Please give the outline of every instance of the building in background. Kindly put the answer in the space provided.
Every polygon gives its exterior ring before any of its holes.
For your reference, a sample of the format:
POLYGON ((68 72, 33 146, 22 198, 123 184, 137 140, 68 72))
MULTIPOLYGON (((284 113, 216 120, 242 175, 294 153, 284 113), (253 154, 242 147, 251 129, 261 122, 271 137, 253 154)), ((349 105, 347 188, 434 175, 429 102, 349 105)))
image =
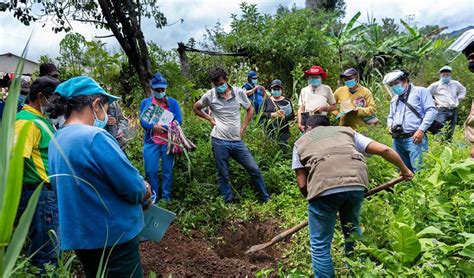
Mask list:
MULTIPOLYGON (((21 58, 20 56, 10 53, 3 53, 5 54, 0 54, 0 73, 2 76, 8 73, 14 73, 17 65, 19 62, 21 58)), ((34 72, 38 71, 39 65, 39 63, 26 59, 25 58, 25 62, 23 71, 22 75, 24 75, 31 76, 34 72)))

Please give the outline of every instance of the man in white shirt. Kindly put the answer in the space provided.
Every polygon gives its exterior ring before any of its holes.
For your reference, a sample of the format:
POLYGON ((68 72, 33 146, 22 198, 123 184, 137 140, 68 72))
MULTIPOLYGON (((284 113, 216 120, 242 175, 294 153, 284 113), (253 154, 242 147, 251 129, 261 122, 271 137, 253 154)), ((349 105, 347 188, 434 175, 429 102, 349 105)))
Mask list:
POLYGON ((446 125, 449 123, 449 128, 445 138, 450 141, 454 132, 458 116, 458 107, 460 103, 465 97, 466 93, 466 89, 460 82, 451 79, 452 68, 448 66, 443 66, 439 71, 440 79, 429 86, 428 88, 434 99, 438 112, 436 120, 446 125))
POLYGON ((303 88, 300 93, 298 103, 298 126, 301 131, 304 132, 305 120, 312 115, 321 115, 326 116, 328 112, 336 110, 336 102, 332 91, 330 87, 322 83, 322 80, 327 79, 327 74, 321 66, 312 66, 310 69, 304 72, 305 75, 308 79, 308 86, 303 88))

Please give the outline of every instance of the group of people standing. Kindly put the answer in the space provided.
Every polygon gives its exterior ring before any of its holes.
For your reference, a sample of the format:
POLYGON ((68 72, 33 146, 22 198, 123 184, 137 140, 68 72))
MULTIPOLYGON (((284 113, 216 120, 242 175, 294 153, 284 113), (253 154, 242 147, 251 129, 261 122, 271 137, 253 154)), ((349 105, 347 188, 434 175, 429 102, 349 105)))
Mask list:
MULTIPOLYGON (((15 130, 17 135, 27 123, 31 123, 24 150, 24 181, 19 214, 23 211, 32 192, 42 184, 40 199, 30 230, 29 254, 33 264, 41 268, 46 263, 56 263, 58 251, 48 237, 48 230, 53 229, 59 233, 61 250, 73 250, 81 262, 87 277, 94 277, 99 269, 104 248, 109 255, 107 265, 108 276, 122 276, 143 277, 139 251, 139 233, 144 227, 143 210, 159 199, 170 201, 172 197, 172 172, 176 155, 178 151, 170 141, 174 131, 179 133, 182 122, 181 109, 177 100, 167 95, 168 83, 162 73, 156 73, 150 81, 152 95, 141 102, 139 118, 144 132, 143 154, 146 178, 142 177, 123 151, 123 127, 129 125, 116 102, 119 98, 110 94, 106 89, 90 77, 80 76, 59 82, 59 73, 54 66, 48 66, 51 71, 34 80, 28 90, 27 100, 17 115, 15 130), (159 176, 161 163, 161 191, 159 176)), ((364 154, 378 154, 397 167, 402 177, 409 179, 421 168, 421 153, 427 149, 426 131, 433 129, 434 120, 449 125, 448 140, 452 135, 457 117, 457 107, 466 94, 465 88, 458 82, 451 79, 452 68, 446 67, 440 68, 440 80, 427 89, 411 83, 407 72, 399 70, 388 73, 383 81, 393 96, 387 121, 388 128, 393 138, 394 150, 365 136, 360 128, 378 124, 375 101, 369 89, 361 85, 357 69, 349 68, 339 75, 344 84, 334 92, 323 82, 328 76, 321 66, 313 66, 304 73, 309 84, 301 90, 296 114, 290 99, 284 96, 284 83, 278 79, 271 82, 269 92, 259 85, 257 73, 252 70, 248 75, 248 82, 242 88, 229 85, 226 70, 217 67, 211 74, 210 79, 213 85, 193 106, 194 113, 212 124, 211 143, 217 170, 219 190, 227 204, 235 201, 230 180, 230 157, 242 165, 250 176, 261 201, 266 203, 271 199, 261 172, 255 160, 242 139, 249 124, 257 113, 278 141, 287 144, 290 137, 290 123, 295 117, 302 135, 296 142, 293 149, 292 164, 300 190, 309 202, 309 223, 314 272, 323 276, 332 276, 334 272, 330 255, 330 245, 334 230, 336 212, 340 213, 348 253, 354 248, 349 236, 354 232, 360 233, 359 218, 363 195, 368 186, 368 176, 364 154), (330 126, 330 115, 336 115, 340 126, 330 126), (246 112, 243 121, 240 113, 242 107, 246 112)))
MULTIPOLYGON (((402 70, 396 70, 387 74, 383 81, 393 97, 390 104, 390 111, 387 117, 388 130, 393 138, 394 149, 399 153, 406 165, 413 171, 419 170, 422 163, 422 153, 428 149, 426 133, 430 131, 437 133, 444 127, 444 138, 449 141, 453 136, 458 117, 458 106, 465 97, 467 89, 458 81, 451 79, 452 68, 444 65, 439 71, 440 79, 432 84, 427 88, 416 86, 410 82, 409 73, 402 70)), ((331 87, 322 82, 327 78, 327 74, 322 67, 317 65, 312 67, 304 73, 307 78, 308 85, 302 89, 298 97, 297 122, 299 130, 304 133, 306 120, 313 115, 320 115, 326 117, 335 116, 340 126, 347 126, 357 130, 363 130, 369 126, 379 124, 379 120, 376 114, 377 108, 371 91, 360 83, 358 71, 354 68, 347 69, 339 76, 344 84, 333 93, 331 87)), ((270 120, 270 130, 267 134, 285 144, 287 143, 290 136, 289 124, 295 117, 291 100, 282 95, 283 87, 281 80, 273 80, 270 86, 270 93, 266 96, 264 87, 257 85, 257 76, 254 70, 248 74, 249 82, 245 84, 243 88, 248 89, 247 94, 257 113, 261 110, 263 119, 270 120)))

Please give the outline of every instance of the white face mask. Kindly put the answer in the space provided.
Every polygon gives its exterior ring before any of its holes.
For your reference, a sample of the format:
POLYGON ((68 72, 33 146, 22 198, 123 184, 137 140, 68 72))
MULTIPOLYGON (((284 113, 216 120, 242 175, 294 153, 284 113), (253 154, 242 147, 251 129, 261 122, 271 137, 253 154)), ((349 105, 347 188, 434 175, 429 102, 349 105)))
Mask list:
POLYGON ((55 119, 51 119, 52 122, 55 127, 59 129, 64 126, 64 125, 66 121, 65 117, 66 116, 62 115, 60 116, 55 119))
POLYGON ((48 107, 50 104, 48 100, 47 101, 46 97, 43 96, 43 97, 47 104, 47 106, 42 106, 40 101, 40 110, 43 115, 48 116, 49 112, 48 114, 47 111, 46 111, 48 107))

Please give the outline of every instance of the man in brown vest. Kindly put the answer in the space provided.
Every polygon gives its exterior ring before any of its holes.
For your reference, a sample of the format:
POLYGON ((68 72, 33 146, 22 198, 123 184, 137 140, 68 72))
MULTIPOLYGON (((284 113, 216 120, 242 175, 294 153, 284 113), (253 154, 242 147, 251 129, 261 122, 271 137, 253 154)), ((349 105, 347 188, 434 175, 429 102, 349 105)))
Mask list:
POLYGON ((315 277, 334 277, 335 275, 330 251, 337 211, 339 215, 345 240, 345 247, 346 255, 353 250, 354 244, 349 238, 354 231, 360 234, 359 219, 360 211, 365 192, 369 183, 366 163, 364 154, 374 154, 379 155, 400 169, 400 175, 409 180, 414 176, 395 151, 389 147, 379 143, 356 132, 349 127, 335 126, 329 126, 328 118, 317 115, 313 115, 306 121, 306 132, 300 139, 296 141, 293 153, 293 168, 296 172, 298 187, 309 202, 308 211, 312 261, 315 277))

